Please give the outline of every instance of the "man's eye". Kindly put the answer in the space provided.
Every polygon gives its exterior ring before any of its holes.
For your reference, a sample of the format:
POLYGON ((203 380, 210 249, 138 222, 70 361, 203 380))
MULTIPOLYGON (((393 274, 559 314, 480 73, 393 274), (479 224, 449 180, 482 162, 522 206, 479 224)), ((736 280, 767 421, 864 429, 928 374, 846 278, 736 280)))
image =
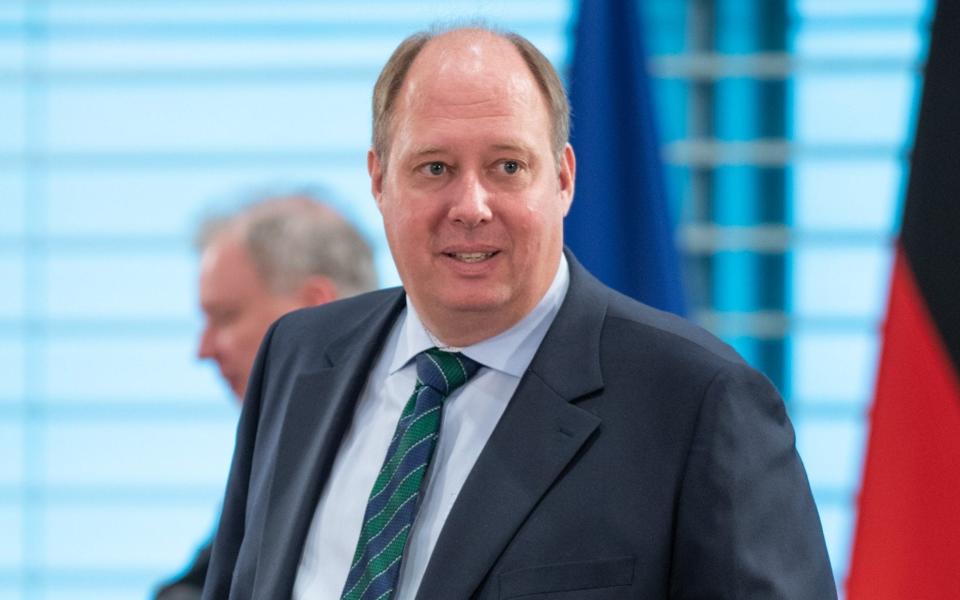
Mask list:
POLYGON ((503 162, 502 165, 504 172, 511 175, 516 173, 520 170, 520 166, 518 162, 509 160, 503 162))
POLYGON ((427 165, 427 169, 430 174, 436 176, 442 175, 446 170, 446 168, 444 164, 440 162, 432 162, 427 165))

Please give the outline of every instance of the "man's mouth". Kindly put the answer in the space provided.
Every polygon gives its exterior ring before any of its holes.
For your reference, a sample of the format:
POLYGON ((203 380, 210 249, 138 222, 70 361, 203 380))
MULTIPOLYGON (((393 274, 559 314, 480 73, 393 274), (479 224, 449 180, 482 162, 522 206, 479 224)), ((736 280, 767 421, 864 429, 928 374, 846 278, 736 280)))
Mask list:
POLYGON ((481 262, 490 258, 499 253, 499 251, 494 251, 490 252, 451 252, 445 253, 446 256, 462 262, 471 263, 481 262))

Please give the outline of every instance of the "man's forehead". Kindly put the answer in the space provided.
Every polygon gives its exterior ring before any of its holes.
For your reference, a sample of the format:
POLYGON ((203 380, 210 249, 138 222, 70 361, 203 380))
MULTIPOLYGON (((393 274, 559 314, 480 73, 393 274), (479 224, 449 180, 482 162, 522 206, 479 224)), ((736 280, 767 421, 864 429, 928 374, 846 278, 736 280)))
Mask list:
POLYGON ((510 63, 519 60, 522 65, 522 58, 514 45, 508 40, 490 31, 466 29, 468 30, 455 30, 435 37, 426 44, 416 60, 437 61, 438 66, 437 75, 447 74, 447 71, 454 68, 465 73, 477 73, 483 71, 492 61, 510 63))
POLYGON ((200 259, 200 272, 201 290, 210 293, 219 293, 253 283, 259 284, 261 279, 243 240, 235 231, 226 231, 212 239, 202 253, 200 259))
POLYGON ((495 117, 505 117, 542 111, 546 117, 547 106, 528 66, 511 42, 487 32, 453 32, 431 40, 414 62, 405 79, 398 98, 397 117, 401 119, 453 119, 495 117))
POLYGON ((215 266, 220 263, 227 262, 233 262, 246 259, 246 250, 238 227, 230 226, 213 235, 207 242, 201 252, 200 261, 202 266, 215 266))
POLYGON ((517 49, 510 41, 488 31, 468 30, 458 30, 438 36, 427 43, 414 61, 406 77, 402 94, 409 100, 420 96, 430 89, 445 86, 454 87, 468 85, 506 86, 516 91, 523 91, 536 88, 532 73, 517 49))

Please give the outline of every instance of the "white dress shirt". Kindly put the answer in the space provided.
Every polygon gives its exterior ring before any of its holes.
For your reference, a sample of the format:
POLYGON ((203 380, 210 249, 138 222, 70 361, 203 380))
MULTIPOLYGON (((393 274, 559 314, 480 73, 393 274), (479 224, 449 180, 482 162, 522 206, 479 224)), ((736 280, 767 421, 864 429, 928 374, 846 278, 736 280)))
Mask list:
MULTIPOLYGON (((302 553, 293 591, 294 600, 338 600, 347 577, 358 540, 368 497, 387 451, 401 413, 414 388, 416 377, 415 355, 435 345, 408 297, 407 306, 393 327, 361 393, 350 428, 345 435, 317 507, 302 553)), ((440 436, 426 477, 418 515, 407 541, 394 600, 412 600, 415 596, 444 523, 469 472, 494 429, 560 307, 570 282, 567 261, 561 254, 560 266, 548 291, 534 309, 510 329, 484 341, 457 350, 483 365, 476 375, 444 401, 440 436)))

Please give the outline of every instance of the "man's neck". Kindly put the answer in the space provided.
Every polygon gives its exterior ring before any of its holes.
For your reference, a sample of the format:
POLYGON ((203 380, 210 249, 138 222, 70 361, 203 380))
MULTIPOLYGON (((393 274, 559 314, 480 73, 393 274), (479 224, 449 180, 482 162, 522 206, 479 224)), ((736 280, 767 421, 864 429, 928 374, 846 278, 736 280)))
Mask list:
POLYGON ((412 303, 419 319, 428 335, 437 347, 463 348, 494 337, 512 328, 538 307, 553 290, 565 290, 568 279, 569 266, 565 258, 561 254, 554 277, 548 285, 529 306, 514 307, 511 312, 505 312, 501 309, 480 310, 444 311, 439 312, 435 310, 429 314, 416 305, 413 298, 408 295, 408 300, 412 303))
POLYGON ((514 315, 494 314, 478 311, 459 311, 454 314, 446 315, 441 321, 445 323, 455 323, 455 325, 444 327, 437 320, 431 319, 421 311, 417 311, 428 334, 439 348, 462 348, 493 337, 511 328, 517 323, 537 305, 535 304, 520 314, 514 315))

